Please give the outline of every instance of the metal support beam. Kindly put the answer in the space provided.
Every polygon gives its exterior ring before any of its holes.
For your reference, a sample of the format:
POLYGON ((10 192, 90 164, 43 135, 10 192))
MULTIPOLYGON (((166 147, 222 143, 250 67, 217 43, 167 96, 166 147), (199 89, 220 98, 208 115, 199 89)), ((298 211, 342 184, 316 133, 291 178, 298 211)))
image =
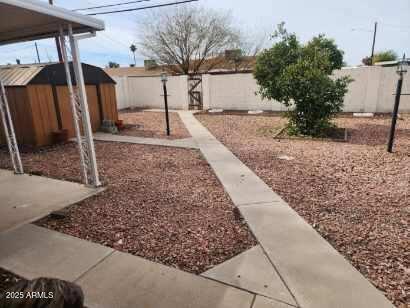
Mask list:
POLYGON ((64 29, 60 29, 60 42, 67 80, 67 84, 69 89, 71 105, 77 142, 79 149, 81 161, 81 165, 84 184, 96 187, 101 185, 98 172, 93 137, 91 124, 85 87, 77 39, 73 34, 71 24, 68 27, 68 35, 76 85, 75 89, 74 86, 73 88, 65 38, 64 29))
POLYGON ((15 135, 13 123, 11 116, 5 89, 3 82, 0 79, 0 110, 1 118, 3 125, 5 137, 8 145, 9 151, 11 158, 13 167, 16 174, 22 174, 24 173, 18 146, 17 141, 15 135))

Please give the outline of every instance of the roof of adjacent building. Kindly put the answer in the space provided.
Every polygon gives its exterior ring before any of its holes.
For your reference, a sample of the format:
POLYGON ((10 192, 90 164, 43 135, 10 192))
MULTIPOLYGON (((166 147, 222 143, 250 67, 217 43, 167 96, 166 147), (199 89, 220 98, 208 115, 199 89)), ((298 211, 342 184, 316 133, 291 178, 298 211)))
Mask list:
POLYGON ((111 76, 116 77, 130 76, 141 77, 147 77, 160 76, 164 69, 160 66, 156 67, 158 68, 152 69, 147 69, 144 67, 130 67, 108 68, 104 68, 105 72, 111 76))
MULTIPOLYGON (((43 63, 41 64, 19 65, 14 65, 0 66, 0 78, 5 86, 26 86, 30 84, 42 84, 65 85, 67 84, 64 65, 61 63, 43 63)), ((83 63, 84 83, 89 84, 111 83, 115 84, 115 81, 102 69, 98 67, 83 63)), ((73 68, 72 67, 72 63, 70 63, 71 74, 73 78, 72 82, 75 84, 73 68)))
MULTIPOLYGON (((248 56, 250 57, 244 57, 238 62, 229 61, 224 57, 217 57, 205 60, 200 69, 198 73, 200 74, 207 73, 214 74, 223 73, 248 72, 253 70, 256 63, 256 57, 248 56)), ((171 66, 159 65, 153 68, 139 67, 130 67, 108 68, 103 69, 111 76, 116 77, 130 76, 137 77, 150 77, 159 76, 164 71, 175 75, 182 74, 179 71, 178 66, 175 65, 171 66)))

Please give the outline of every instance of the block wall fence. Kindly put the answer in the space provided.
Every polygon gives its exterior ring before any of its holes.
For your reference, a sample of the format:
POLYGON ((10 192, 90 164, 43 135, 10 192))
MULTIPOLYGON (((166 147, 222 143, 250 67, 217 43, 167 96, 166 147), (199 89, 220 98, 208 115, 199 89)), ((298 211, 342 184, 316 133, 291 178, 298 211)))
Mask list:
MULTIPOLYGON (((394 95, 398 77, 395 71, 395 67, 382 67, 375 66, 369 67, 345 68, 334 72, 334 76, 344 76, 349 75, 355 80, 349 86, 349 91, 345 97, 344 112, 354 112, 387 113, 392 111, 394 102, 394 95)), ((252 73, 239 73, 237 74, 209 74, 203 75, 202 90, 204 109, 247 110, 282 111, 287 109, 278 102, 263 100, 256 94, 258 87, 252 73)), ((130 76, 114 78, 117 83, 116 87, 118 110, 132 107, 145 108, 163 108, 162 84, 159 76, 153 77, 136 77, 130 76)), ((171 76, 167 84, 169 107, 173 109, 188 109, 189 100, 188 93, 188 83, 187 76, 171 76)), ((410 112, 410 95, 406 95, 401 98, 400 112, 410 112)), ((403 94, 410 94, 410 73, 404 77, 403 94)))

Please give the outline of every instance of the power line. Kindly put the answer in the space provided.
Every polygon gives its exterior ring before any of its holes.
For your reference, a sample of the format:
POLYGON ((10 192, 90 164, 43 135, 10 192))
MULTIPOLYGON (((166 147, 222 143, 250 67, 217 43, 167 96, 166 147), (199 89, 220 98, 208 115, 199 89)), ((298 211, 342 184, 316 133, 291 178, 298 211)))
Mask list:
POLYGON ((100 15, 110 14, 117 13, 126 12, 142 10, 154 8, 163 7, 181 4, 199 1, 200 0, 186 0, 184 1, 177 1, 175 2, 162 4, 149 6, 133 8, 120 10, 110 11, 93 13, 86 14, 91 16, 100 15))
POLYGON ((132 1, 119 3, 113 4, 105 5, 90 7, 79 9, 72 10, 75 11, 81 11, 97 9, 104 8, 119 6, 131 4, 144 2, 148 2, 152 0, 139 0, 137 1, 132 1))

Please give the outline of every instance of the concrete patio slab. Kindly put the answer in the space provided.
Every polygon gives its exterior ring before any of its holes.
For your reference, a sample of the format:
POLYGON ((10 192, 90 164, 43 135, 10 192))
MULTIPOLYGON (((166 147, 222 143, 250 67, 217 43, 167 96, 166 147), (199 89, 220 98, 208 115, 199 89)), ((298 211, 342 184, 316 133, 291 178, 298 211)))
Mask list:
POLYGON ((51 212, 81 201, 103 190, 99 189, 90 188, 80 184, 37 176, 31 176, 26 174, 20 175, 16 175, 11 171, 0 169, 0 232, 23 225, 30 222, 47 215, 51 212))
POLYGON ((204 278, 151 262, 141 258, 119 252, 115 252, 83 276, 77 282, 84 290, 87 307, 143 308, 228 308, 250 308, 253 300, 254 295, 250 293, 204 278))
POLYGON ((137 144, 151 145, 182 148, 194 149, 198 149, 198 145, 196 143, 193 138, 177 139, 173 140, 153 138, 146 138, 140 137, 119 135, 115 134, 100 133, 96 133, 92 136, 94 136, 94 140, 112 142, 130 143, 137 144))
POLYGON ((295 306, 286 305, 288 304, 283 303, 260 296, 257 295, 254 302, 252 306, 252 308, 292 308, 295 306))
POLYGON ((259 245, 258 245, 215 267, 202 274, 202 276, 209 278, 250 291, 256 294, 262 295, 294 305, 296 305, 296 302, 288 290, 259 245))
POLYGON ((70 281, 74 281, 96 264, 112 253, 112 249, 86 241, 30 224, 28 224, 19 228, 5 232, 0 233, 0 267, 10 271, 28 279, 32 279, 42 276, 58 278, 70 281))
POLYGON ((325 240, 292 209, 285 204, 273 203, 269 205, 258 205, 244 206, 239 208, 246 221, 262 246, 267 255, 272 262, 301 307, 325 308, 330 307, 357 307, 392 308, 393 306, 388 300, 325 240))

